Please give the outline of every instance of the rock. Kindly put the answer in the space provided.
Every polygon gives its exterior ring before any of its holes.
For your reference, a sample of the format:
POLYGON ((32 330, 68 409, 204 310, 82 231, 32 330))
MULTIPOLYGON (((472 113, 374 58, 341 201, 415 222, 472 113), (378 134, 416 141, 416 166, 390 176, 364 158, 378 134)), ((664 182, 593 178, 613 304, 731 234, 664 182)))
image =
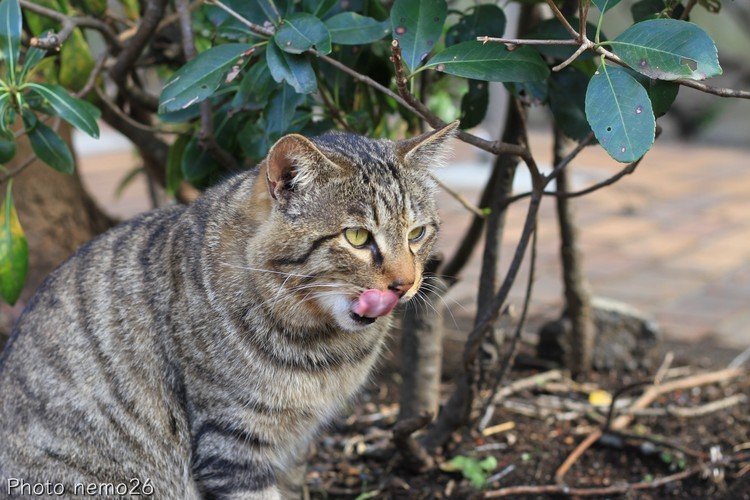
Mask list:
MULTIPOLYGON (((593 363, 595 369, 601 371, 628 371, 653 368, 663 336, 652 318, 628 304, 610 299, 595 297, 592 301, 593 314, 596 336, 594 344, 593 363)), ((564 314, 561 318, 547 323, 541 328, 537 348, 537 354, 540 358, 563 362, 565 352, 568 348, 568 334, 570 327, 570 322, 564 314)))

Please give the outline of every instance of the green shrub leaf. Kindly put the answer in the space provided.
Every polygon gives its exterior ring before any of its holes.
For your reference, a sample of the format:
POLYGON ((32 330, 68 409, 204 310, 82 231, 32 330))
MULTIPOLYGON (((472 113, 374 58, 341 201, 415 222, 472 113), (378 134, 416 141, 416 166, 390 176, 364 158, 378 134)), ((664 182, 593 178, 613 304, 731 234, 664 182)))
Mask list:
POLYGON ((445 0, 396 0, 393 5, 390 16, 392 30, 394 39, 398 40, 402 51, 405 64, 412 71, 419 67, 436 45, 441 35, 447 12, 447 5, 445 0))
POLYGON ((654 19, 640 22, 632 26, 607 44, 611 45, 614 52, 636 71, 654 79, 671 80, 682 78, 700 80, 721 74, 722 70, 719 64, 716 47, 712 39, 699 27, 689 22, 672 19, 654 19))
POLYGON ((592 0, 592 3, 598 8, 601 13, 603 13, 609 10, 619 4, 621 0, 592 0))
POLYGON ((643 156, 653 144, 655 133, 655 120, 650 99, 644 87, 623 68, 601 65, 590 81, 586 92, 585 109, 587 119, 598 140, 611 157, 620 162, 632 162, 643 156))
POLYGON ((290 16, 285 19, 274 37, 277 46, 286 52, 294 54, 300 54, 314 47, 320 54, 325 55, 331 52, 331 37, 325 24, 319 19, 311 14, 303 13, 297 13, 290 16))
POLYGON ((266 50, 266 59, 271 75, 276 82, 286 81, 299 93, 311 93, 316 91, 317 87, 317 82, 315 74, 310 63, 304 55, 290 54, 281 50, 275 43, 270 42, 266 50))
POLYGON ((454 45, 435 55, 424 67, 466 78, 488 81, 509 82, 522 82, 544 80, 549 74, 549 68, 537 51, 528 47, 519 47, 511 52, 502 44, 486 44, 476 41, 470 41, 454 45))
POLYGON ((3 0, 0 3, 0 53, 6 63, 6 69, 10 82, 16 82, 16 66, 18 62, 19 49, 22 27, 22 19, 20 7, 18 0, 3 0))
POLYGON ((186 135, 179 135, 169 148, 167 160, 166 178, 165 189, 168 195, 174 197, 183 178, 182 171, 182 165, 183 155, 190 137, 186 135))
POLYGON ((172 112, 187 108, 193 104, 200 102, 211 96, 221 84, 231 68, 240 61, 243 55, 250 50, 251 45, 245 44, 223 44, 212 48, 198 55, 177 71, 172 76, 166 83, 160 96, 159 113, 165 113, 172 112))
POLYGON ((460 129, 467 129, 478 125, 485 117, 489 100, 488 84, 486 82, 474 80, 468 80, 468 90, 461 100, 460 129))
POLYGON ((47 51, 34 47, 30 47, 26 52, 23 66, 21 72, 19 76, 19 80, 23 80, 30 70, 40 62, 46 55, 47 51))
POLYGON ((264 113, 266 125, 265 130, 267 135, 282 134, 288 130, 294 118, 296 109, 305 99, 304 94, 299 94, 288 84, 282 83, 280 88, 273 93, 265 109, 264 113))
POLYGON ((332 42, 344 45, 355 45, 372 43, 381 39, 390 33, 390 24, 386 21, 380 22, 372 18, 368 17, 352 12, 343 12, 326 20, 325 24, 328 29, 332 42))
POLYGON ((14 305, 22 292, 28 268, 28 244, 16 212, 12 196, 12 179, 8 184, 4 201, 0 209, 0 295, 7 303, 14 305))
POLYGON ((445 46, 450 46, 462 42, 475 40, 479 36, 503 37, 506 25, 506 17, 502 9, 492 4, 480 4, 467 11, 456 24, 449 29, 446 35, 445 46))
POLYGON ((33 150, 37 157, 45 163, 55 169, 63 173, 70 174, 74 172, 74 159, 68 146, 56 132, 34 117, 29 116, 30 112, 24 114, 24 125, 33 150))
POLYGON ((28 83, 27 87, 36 93, 45 98, 56 114, 69 123, 83 132, 94 138, 99 138, 99 128, 96 120, 100 116, 100 112, 98 108, 90 103, 76 98, 72 96, 61 86, 52 84, 36 83, 28 83))
POLYGON ((265 61, 259 60, 248 69, 247 73, 243 76, 236 94, 231 103, 232 109, 241 109, 247 106, 253 109, 259 109, 263 107, 271 93, 276 86, 265 61))
POLYGON ((17 146, 15 136, 13 132, 8 130, 0 131, 0 164, 4 164, 10 161, 15 155, 17 146))
POLYGON ((587 87, 589 79, 584 73, 577 69, 569 66, 558 72, 553 72, 550 78, 548 90, 549 104, 556 124, 566 136, 578 141, 584 139, 591 131, 585 112, 585 103, 587 87))

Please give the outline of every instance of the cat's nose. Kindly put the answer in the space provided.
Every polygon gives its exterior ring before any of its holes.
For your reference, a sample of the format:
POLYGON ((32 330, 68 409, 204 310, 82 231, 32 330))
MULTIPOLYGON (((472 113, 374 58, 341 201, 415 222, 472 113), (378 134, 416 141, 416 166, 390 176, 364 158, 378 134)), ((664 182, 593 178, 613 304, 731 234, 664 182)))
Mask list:
POLYGON ((396 293, 401 297, 407 293, 411 288, 415 282, 406 282, 400 279, 397 279, 388 285, 388 289, 396 293))

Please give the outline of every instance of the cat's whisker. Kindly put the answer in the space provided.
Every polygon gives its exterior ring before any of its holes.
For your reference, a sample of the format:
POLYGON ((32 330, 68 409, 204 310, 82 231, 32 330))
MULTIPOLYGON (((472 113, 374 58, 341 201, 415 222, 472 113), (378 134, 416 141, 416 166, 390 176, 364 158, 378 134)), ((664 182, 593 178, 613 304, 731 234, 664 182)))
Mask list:
POLYGON ((305 274, 297 273, 291 273, 261 268, 257 268, 248 266, 232 264, 227 262, 221 261, 220 264, 228 267, 252 271, 283 275, 288 276, 300 277, 305 278, 315 278, 318 276, 305 274))

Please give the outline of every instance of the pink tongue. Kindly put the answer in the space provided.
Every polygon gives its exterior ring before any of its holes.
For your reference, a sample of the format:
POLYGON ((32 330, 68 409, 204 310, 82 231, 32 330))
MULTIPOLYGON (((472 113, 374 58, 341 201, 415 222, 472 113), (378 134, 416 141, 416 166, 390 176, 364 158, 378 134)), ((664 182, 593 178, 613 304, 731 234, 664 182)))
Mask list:
POLYGON ((368 289, 360 295, 352 307, 352 312, 363 317, 373 318, 383 316, 391 312, 396 305, 399 299, 398 295, 392 291, 383 291, 375 289, 368 289))

